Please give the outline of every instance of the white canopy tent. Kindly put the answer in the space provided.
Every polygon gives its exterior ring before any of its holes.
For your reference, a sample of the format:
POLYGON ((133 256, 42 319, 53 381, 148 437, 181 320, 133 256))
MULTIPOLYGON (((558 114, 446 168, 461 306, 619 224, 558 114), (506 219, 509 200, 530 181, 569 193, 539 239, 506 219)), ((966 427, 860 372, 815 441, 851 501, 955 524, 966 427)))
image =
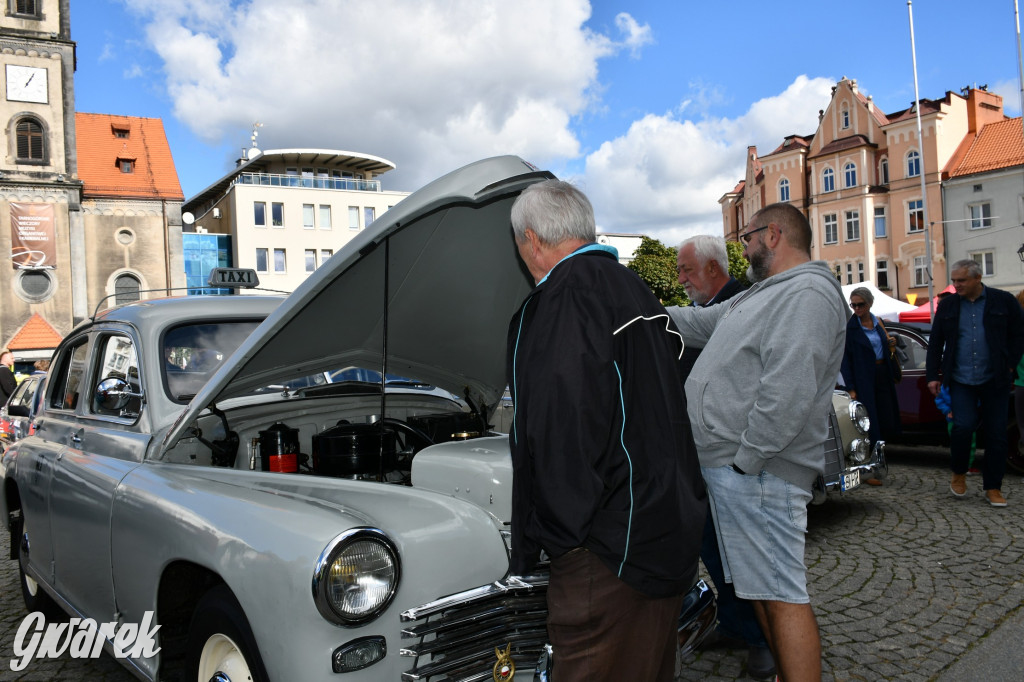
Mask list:
POLYGON ((874 300, 871 311, 875 316, 887 321, 898 321, 899 313, 914 310, 915 306, 892 297, 886 294, 876 287, 873 282, 865 281, 842 286, 843 297, 848 303, 851 292, 858 287, 865 287, 872 293, 874 300))

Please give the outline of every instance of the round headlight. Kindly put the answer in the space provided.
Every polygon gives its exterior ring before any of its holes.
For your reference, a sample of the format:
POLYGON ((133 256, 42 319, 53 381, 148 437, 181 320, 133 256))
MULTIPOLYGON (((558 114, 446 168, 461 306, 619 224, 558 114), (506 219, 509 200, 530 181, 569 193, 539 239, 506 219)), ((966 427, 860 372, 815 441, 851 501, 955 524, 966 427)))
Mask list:
POLYGON ((850 443, 849 450, 849 454, 854 464, 863 464, 869 460, 871 453, 871 445, 869 439, 855 439, 850 443))
POLYGON ((322 552, 315 567, 312 586, 314 600, 321 615, 332 622, 348 626, 360 625, 377 617, 391 602, 397 589, 400 577, 400 566, 396 547, 381 530, 370 528, 356 528, 339 535, 322 552))
POLYGON ((849 415, 852 422, 859 431, 864 434, 868 433, 870 426, 870 421, 866 407, 858 401, 851 400, 849 404, 849 415))

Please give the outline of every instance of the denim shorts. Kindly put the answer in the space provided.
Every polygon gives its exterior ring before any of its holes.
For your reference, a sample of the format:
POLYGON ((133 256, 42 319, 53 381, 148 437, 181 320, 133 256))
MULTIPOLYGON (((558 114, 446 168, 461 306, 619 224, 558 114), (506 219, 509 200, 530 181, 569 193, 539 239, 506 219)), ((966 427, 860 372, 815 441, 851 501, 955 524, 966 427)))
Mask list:
POLYGON ((806 586, 806 567, 804 561, 805 537, 807 525, 807 505, 811 498, 811 493, 764 470, 756 475, 742 475, 730 466, 719 467, 700 467, 708 488, 710 508, 714 520, 726 581, 733 584, 736 594, 744 599, 781 601, 791 603, 810 603, 806 586))

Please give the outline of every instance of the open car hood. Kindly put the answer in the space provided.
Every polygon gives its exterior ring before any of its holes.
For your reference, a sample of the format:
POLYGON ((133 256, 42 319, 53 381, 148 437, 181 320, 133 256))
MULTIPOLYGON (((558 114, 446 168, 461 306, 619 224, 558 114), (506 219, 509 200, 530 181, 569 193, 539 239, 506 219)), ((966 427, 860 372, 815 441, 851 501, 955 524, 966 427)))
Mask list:
POLYGON ((510 207, 520 192, 532 183, 555 177, 512 155, 478 161, 430 183, 391 208, 313 273, 264 321, 199 392, 166 439, 173 443, 199 412, 218 401, 250 393, 255 389, 319 372, 354 366, 382 370, 386 364, 386 372, 433 384, 481 405, 492 406, 499 401, 505 385, 505 347, 508 322, 534 284, 519 260, 511 228, 510 207))

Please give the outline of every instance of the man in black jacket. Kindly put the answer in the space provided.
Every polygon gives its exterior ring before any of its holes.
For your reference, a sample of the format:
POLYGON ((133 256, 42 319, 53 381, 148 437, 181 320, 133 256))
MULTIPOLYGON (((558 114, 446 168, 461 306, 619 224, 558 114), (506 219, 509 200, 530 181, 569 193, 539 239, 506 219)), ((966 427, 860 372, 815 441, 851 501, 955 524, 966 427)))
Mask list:
POLYGON ((17 387, 17 381, 13 372, 14 360, 13 353, 7 349, 3 349, 0 353, 0 406, 6 404, 7 400, 17 387))
POLYGON ((694 451, 686 436, 683 390, 677 370, 682 341, 660 303, 636 275, 618 263, 616 250, 595 243, 595 225, 590 201, 570 184, 552 180, 529 186, 512 206, 512 222, 519 254, 537 285, 509 324, 508 380, 515 408, 510 440, 514 470, 511 571, 526 574, 536 566, 542 549, 551 557, 548 628, 560 682, 604 680, 672 680, 675 660, 675 625, 683 595, 693 585, 707 499, 694 451))
POLYGON ((966 496, 966 477, 972 436, 980 420, 985 432, 983 486, 987 500, 993 507, 1006 507, 1006 501, 1001 492, 1001 485, 1006 466, 1007 442, 1006 434, 1010 392, 1013 374, 1024 350, 1024 323, 1020 305, 1012 294, 982 285, 980 265, 968 259, 955 262, 951 267, 951 280, 958 295, 947 297, 939 302, 933 321, 926 359, 926 373, 929 390, 936 396, 942 384, 949 388, 953 417, 951 433, 951 493, 958 498, 966 496))

